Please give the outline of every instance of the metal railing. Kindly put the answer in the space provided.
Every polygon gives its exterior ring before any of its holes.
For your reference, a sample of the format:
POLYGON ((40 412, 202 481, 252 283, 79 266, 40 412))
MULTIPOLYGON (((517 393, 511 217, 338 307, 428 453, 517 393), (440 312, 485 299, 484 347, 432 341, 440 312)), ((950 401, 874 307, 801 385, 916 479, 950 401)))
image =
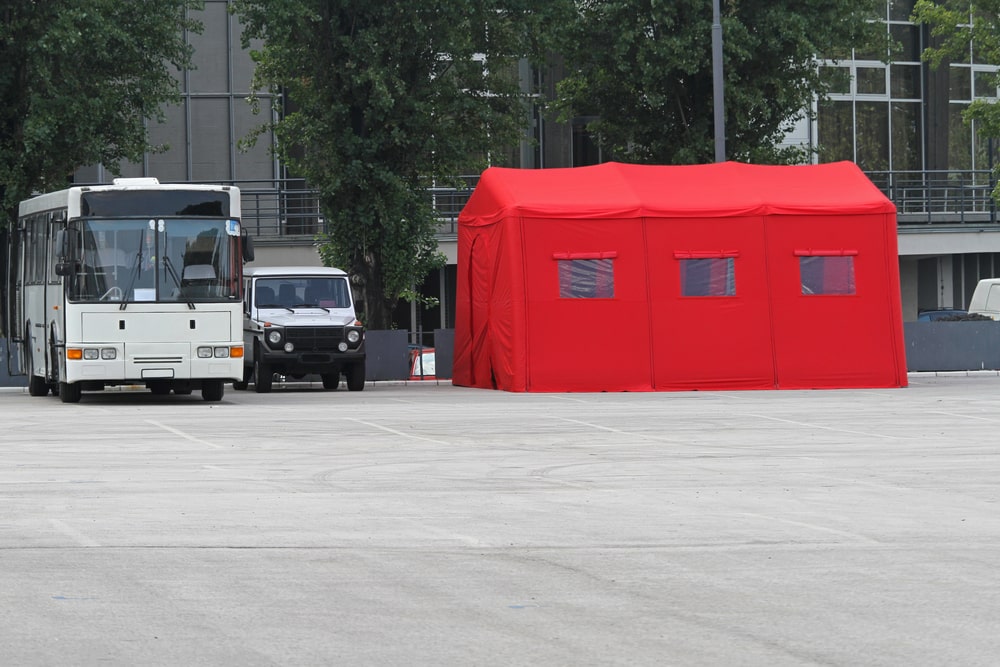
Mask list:
MULTIPOLYGON (((870 179, 896 204, 899 226, 935 224, 997 224, 996 204, 992 197, 995 180, 989 170, 928 171, 880 171, 866 172, 870 179)), ((324 223, 316 191, 308 188, 299 180, 288 181, 276 180, 263 182, 233 182, 241 188, 244 227, 257 238, 300 240, 314 237, 322 232, 324 223)), ((479 176, 460 176, 458 186, 436 186, 428 189, 427 194, 440 222, 439 234, 445 237, 457 234, 457 218, 471 195, 479 176)))
POLYGON ((990 170, 955 170, 927 171, 889 171, 867 172, 868 177, 896 204, 899 225, 925 224, 997 223, 996 205, 991 194, 996 183, 990 170))

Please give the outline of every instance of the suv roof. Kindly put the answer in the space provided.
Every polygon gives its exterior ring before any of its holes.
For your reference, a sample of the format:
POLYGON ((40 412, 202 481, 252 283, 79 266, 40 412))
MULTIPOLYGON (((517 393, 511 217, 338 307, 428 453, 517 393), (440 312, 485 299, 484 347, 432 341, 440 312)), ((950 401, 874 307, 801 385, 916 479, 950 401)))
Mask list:
POLYGON ((312 276, 347 276, 346 272, 340 269, 331 267, 287 266, 261 267, 248 267, 244 269, 244 277, 301 276, 305 277, 312 276))

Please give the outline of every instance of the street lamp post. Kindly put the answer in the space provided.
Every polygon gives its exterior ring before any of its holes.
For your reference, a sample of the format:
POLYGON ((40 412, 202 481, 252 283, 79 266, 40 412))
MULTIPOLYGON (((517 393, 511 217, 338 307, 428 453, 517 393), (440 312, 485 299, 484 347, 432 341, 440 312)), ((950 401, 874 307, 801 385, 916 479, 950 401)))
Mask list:
POLYGON ((720 11, 720 0, 713 0, 712 49, 713 84, 714 131, 715 141, 715 162, 722 162, 726 160, 725 139, 723 65, 722 31, 720 11))

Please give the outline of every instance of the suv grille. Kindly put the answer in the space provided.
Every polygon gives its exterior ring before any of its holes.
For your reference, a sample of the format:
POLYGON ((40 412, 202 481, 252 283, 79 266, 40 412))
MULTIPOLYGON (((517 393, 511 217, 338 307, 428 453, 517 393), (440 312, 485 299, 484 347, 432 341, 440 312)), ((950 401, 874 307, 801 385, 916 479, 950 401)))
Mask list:
POLYGON ((341 326, 330 326, 328 327, 289 327, 285 329, 285 340, 294 344, 296 349, 302 351, 336 351, 339 343, 344 340, 345 327, 341 326))

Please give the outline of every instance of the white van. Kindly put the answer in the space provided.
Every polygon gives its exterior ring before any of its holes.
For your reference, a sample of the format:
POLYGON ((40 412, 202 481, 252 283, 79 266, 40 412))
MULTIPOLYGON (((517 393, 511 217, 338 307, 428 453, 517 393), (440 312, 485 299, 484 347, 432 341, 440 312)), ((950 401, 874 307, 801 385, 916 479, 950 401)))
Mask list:
POLYGON ((1000 278, 990 278, 979 281, 971 299, 968 310, 969 314, 978 314, 983 315, 995 320, 1000 320, 1000 278))
POLYGON ((366 375, 365 330, 356 315, 348 275, 340 269, 321 267, 254 267, 244 271, 244 340, 245 348, 243 380, 233 383, 234 389, 246 389, 251 382, 258 393, 271 392, 274 373, 299 380, 310 374, 320 374, 325 389, 337 389, 342 373, 351 392, 364 390, 366 375))

